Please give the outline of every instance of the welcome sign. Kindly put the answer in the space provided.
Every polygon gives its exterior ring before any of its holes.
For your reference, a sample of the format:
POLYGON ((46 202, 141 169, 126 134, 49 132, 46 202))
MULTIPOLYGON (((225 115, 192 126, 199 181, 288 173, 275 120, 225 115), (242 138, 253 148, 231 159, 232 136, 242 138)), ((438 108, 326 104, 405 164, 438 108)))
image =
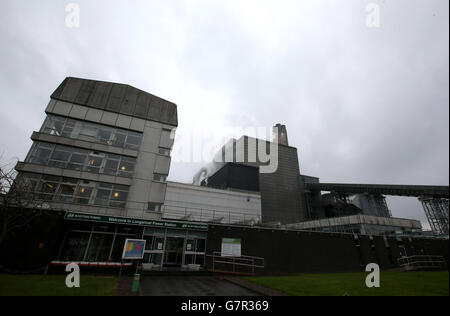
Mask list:
POLYGON ((190 230, 207 231, 208 229, 208 225, 199 223, 191 223, 171 221, 148 220, 140 219, 130 218, 91 214, 71 212, 70 211, 65 213, 65 219, 70 220, 88 221, 99 222, 114 224, 133 225, 138 226, 155 227, 159 228, 182 229, 190 230))

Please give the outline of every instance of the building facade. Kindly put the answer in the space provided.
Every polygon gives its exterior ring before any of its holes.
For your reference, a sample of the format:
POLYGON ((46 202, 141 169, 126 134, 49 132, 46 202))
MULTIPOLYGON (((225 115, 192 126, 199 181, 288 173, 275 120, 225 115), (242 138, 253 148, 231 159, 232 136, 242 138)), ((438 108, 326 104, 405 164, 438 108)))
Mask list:
POLYGON ((177 125, 177 110, 175 104, 130 86, 121 84, 75 78, 66 78, 53 94, 45 111, 47 116, 41 128, 32 135, 33 144, 25 160, 17 164, 16 169, 19 173, 16 183, 30 193, 40 209, 65 213, 64 230, 55 259, 65 261, 84 261, 95 262, 120 261, 125 238, 147 238, 146 260, 155 264, 170 263, 180 263, 179 243, 189 243, 191 250, 182 260, 194 262, 204 258, 196 259, 196 253, 205 253, 205 226, 188 225, 184 223, 162 221, 163 215, 162 211, 168 185, 166 179, 169 173, 171 159, 170 154, 174 140, 174 132, 177 125))
MULTIPOLYGON (((18 175, 15 185, 24 191, 35 202, 33 208, 45 211, 45 216, 36 220, 31 228, 3 244, 0 254, 7 253, 8 257, 0 259, 0 265, 26 269, 42 267, 51 261, 56 264, 75 262, 96 266, 107 266, 121 262, 124 243, 127 238, 146 239, 143 265, 150 269, 207 267, 212 254, 220 252, 223 239, 240 240, 244 255, 265 258, 270 271, 316 271, 315 265, 324 271, 340 258, 343 251, 353 256, 350 270, 359 269, 364 249, 354 242, 354 235, 416 234, 420 228, 420 222, 407 220, 367 216, 332 218, 327 212, 346 210, 348 206, 337 208, 335 200, 330 211, 327 207, 319 178, 301 175, 297 149, 288 145, 286 126, 276 124, 273 142, 245 136, 225 144, 218 154, 222 158, 201 169, 194 177, 194 185, 167 181, 171 160, 171 151, 178 122, 176 104, 128 85, 68 77, 64 80, 51 96, 46 111, 46 118, 40 129, 32 134, 33 144, 24 160, 15 165, 18 175), (261 150, 275 160, 250 159, 261 150), (292 260, 291 255, 298 250, 314 254, 306 259, 302 254, 292 260), (333 257, 327 246, 337 241, 333 257)), ((392 243, 379 244, 380 251, 390 258, 386 267, 394 266, 398 251, 391 255, 392 243)), ((438 249, 446 242, 441 240, 435 248, 434 242, 419 244, 424 253, 438 249)), ((351 205, 357 213, 369 207, 351 205)), ((336 198, 344 195, 334 192, 330 197, 336 198)), ((442 252, 448 257, 448 239, 447 250, 442 252)), ((343 259, 342 268, 347 264, 343 259)))
POLYGON ((42 201, 42 208, 148 219, 160 219, 162 215, 159 211, 164 202, 167 185, 166 180, 170 167, 170 154, 174 139, 174 130, 177 125, 176 105, 147 93, 126 85, 73 78, 67 78, 52 95, 50 102, 45 111, 47 116, 40 130, 32 134, 33 144, 24 162, 19 162, 16 168, 20 173, 19 178, 35 194, 35 198, 42 201))

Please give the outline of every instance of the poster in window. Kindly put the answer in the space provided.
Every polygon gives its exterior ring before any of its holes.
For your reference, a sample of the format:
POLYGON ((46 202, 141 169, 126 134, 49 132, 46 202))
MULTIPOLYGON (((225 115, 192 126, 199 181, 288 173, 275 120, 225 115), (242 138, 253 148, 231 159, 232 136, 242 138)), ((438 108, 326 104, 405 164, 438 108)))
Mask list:
POLYGON ((130 239, 126 239, 125 241, 122 259, 142 259, 144 255, 145 246, 146 242, 145 240, 130 239))

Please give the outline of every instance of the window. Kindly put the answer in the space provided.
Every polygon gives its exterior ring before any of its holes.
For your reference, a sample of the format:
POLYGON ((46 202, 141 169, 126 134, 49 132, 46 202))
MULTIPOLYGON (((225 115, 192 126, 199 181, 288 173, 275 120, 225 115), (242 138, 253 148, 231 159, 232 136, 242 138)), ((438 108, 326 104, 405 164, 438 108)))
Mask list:
POLYGON ((112 144, 115 146, 120 147, 124 147, 125 144, 126 134, 118 133, 117 132, 113 140, 112 144))
POLYGON ((97 129, 96 129, 92 126, 86 126, 80 130, 79 135, 79 139, 89 141, 95 141, 97 137, 97 129))
POLYGON ((86 250, 90 235, 90 233, 86 232, 77 232, 69 231, 65 239, 61 254, 58 260, 69 261, 81 261, 84 259, 84 255, 86 250))
POLYGON ((77 153, 73 153, 70 159, 68 165, 67 163, 67 168, 73 170, 82 171, 87 159, 87 154, 77 153))
POLYGON ((69 118, 64 126, 63 130, 61 135, 67 137, 71 138, 75 138, 76 134, 72 133, 74 132, 74 128, 76 124, 76 121, 69 118))
POLYGON ((66 119, 61 117, 55 116, 48 116, 45 122, 44 123, 43 128, 41 128, 41 132, 52 135, 61 136, 62 132, 66 119))
POLYGON ((153 179, 155 181, 161 182, 165 182, 167 178, 167 175, 166 175, 155 173, 153 179))
POLYGON ((69 203, 88 205, 98 205, 119 208, 124 208, 128 197, 129 186, 115 185, 106 183, 59 177, 57 176, 39 175, 27 173, 21 173, 19 178, 21 183, 31 183, 34 185, 25 187, 29 193, 36 193, 34 199, 45 201, 50 201, 54 200, 69 203))
POLYGON ((122 157, 119 166, 118 175, 122 176, 131 177, 133 173, 135 168, 136 160, 137 159, 133 158, 122 157))
POLYGON ((144 238, 146 241, 145 250, 152 250, 153 248, 153 242, 155 237, 153 236, 145 236, 144 238))
POLYGON ((111 190, 103 189, 98 189, 97 192, 94 204, 98 205, 107 206, 111 194, 111 190))
POLYGON ((101 143, 110 144, 111 144, 110 141, 112 133, 112 130, 102 128, 99 132, 99 139, 101 143))
POLYGON ((28 162, 49 166, 79 171, 84 171, 96 173, 127 177, 129 178, 133 176, 136 163, 136 158, 104 153, 105 152, 93 152, 83 149, 59 145, 50 144, 42 142, 35 142, 29 156, 26 160, 28 162))
POLYGON ((72 202, 73 200, 78 181, 77 179, 67 178, 63 178, 58 188, 57 194, 56 196, 58 200, 65 202, 72 202))
POLYGON ((57 147, 53 153, 51 157, 52 160, 56 160, 66 162, 68 161, 70 156, 70 152, 62 150, 64 149, 58 146, 57 147))
POLYGON ((197 239, 196 248, 195 252, 205 252, 205 250, 206 240, 204 239, 197 239))
POLYGON ((41 180, 37 189, 37 193, 39 191, 38 198, 43 200, 45 201, 52 200, 58 186, 58 180, 59 180, 56 176, 56 181, 51 177, 47 176, 43 176, 41 180))
POLYGON ((94 233, 96 234, 92 234, 89 246, 85 260, 91 262, 104 262, 108 260, 113 241, 114 236, 112 235, 94 233))
POLYGON ((86 171, 95 173, 99 173, 100 172, 100 168, 102 164, 104 157, 105 156, 97 152, 94 152, 90 154, 88 158, 89 159, 88 166, 87 165, 86 171))
POLYGON ((160 212, 162 207, 162 204, 158 203, 154 203, 150 202, 148 204, 148 211, 153 212, 160 212))
POLYGON ((14 186, 19 186, 20 190, 30 191, 34 191, 39 182, 40 176, 41 175, 35 174, 28 174, 27 176, 23 176, 23 174, 19 174, 15 181, 14 186))
POLYGON ((142 133, 126 130, 118 128, 108 127, 98 124, 51 115, 49 115, 46 120, 41 130, 42 133, 84 140, 91 142, 95 142, 124 148, 135 149, 139 149, 142 139, 142 133))
POLYGON ((112 175, 116 175, 118 168, 119 164, 119 160, 115 160, 109 157, 108 158, 105 164, 104 173, 107 174, 112 175))
POLYGON ((170 156, 170 149, 160 147, 159 150, 159 154, 162 155, 166 156, 170 156))
POLYGON ((33 158, 31 162, 33 163, 40 164, 47 163, 49 159, 53 149, 54 145, 42 143, 38 143, 34 148, 32 152, 32 156, 33 158))
POLYGON ((74 200, 74 203, 86 205, 89 204, 91 195, 92 195, 93 190, 93 186, 88 182, 90 181, 83 181, 83 183, 82 184, 78 186, 77 193, 74 200))

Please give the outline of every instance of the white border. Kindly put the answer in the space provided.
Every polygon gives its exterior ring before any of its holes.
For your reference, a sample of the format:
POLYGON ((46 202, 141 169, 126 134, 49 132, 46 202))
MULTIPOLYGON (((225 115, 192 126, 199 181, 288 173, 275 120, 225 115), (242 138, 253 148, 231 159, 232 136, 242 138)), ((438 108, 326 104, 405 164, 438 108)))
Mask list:
POLYGON ((129 259, 143 259, 145 250, 146 242, 146 240, 134 239, 126 239, 125 242, 122 255, 122 260, 129 259), (143 246, 142 256, 140 257, 124 257, 126 252, 126 247, 129 241, 142 242, 144 242, 144 248, 143 246))

